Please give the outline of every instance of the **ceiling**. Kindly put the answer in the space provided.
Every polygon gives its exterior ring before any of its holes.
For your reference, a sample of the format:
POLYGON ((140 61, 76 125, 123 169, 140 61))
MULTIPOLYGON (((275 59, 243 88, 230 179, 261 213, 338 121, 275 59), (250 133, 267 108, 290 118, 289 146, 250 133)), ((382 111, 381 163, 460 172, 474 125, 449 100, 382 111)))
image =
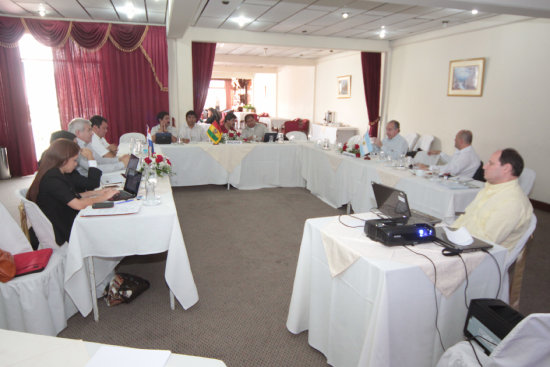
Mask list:
MULTIPOLYGON (((488 19, 497 15, 506 14, 550 18, 550 1, 546 0, 387 0, 383 2, 359 0, 68 0, 0 0, 0 14, 29 17, 38 16, 42 12, 46 18, 118 22, 145 23, 155 25, 167 25, 170 34, 170 28, 179 28, 182 35, 188 26, 221 29, 284 34, 362 39, 380 39, 383 31, 385 40, 394 40, 430 31, 488 19), (478 14, 472 14, 472 9, 478 9, 478 14)), ((218 44, 216 54, 225 55, 317 58, 339 51, 331 50, 233 44, 218 44)))

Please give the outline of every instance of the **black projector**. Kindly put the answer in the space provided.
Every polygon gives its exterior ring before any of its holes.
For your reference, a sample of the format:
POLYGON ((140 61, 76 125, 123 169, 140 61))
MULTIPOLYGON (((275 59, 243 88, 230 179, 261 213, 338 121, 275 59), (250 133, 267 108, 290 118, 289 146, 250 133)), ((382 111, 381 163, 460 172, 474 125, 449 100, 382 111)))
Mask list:
POLYGON ((435 230, 431 225, 423 223, 408 224, 408 218, 391 218, 389 219, 384 219, 370 220, 366 221, 364 229, 367 236, 371 239, 387 246, 407 245, 431 242, 435 239, 435 230))

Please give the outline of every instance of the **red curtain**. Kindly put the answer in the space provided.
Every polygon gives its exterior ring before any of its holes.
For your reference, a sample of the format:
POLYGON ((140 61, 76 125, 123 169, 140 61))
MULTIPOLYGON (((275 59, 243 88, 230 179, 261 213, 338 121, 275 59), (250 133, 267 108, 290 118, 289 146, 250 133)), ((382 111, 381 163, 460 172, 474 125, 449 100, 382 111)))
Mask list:
POLYGON ((30 121, 30 115, 25 90, 24 72, 17 43, 25 31, 19 19, 15 18, 0 17, 0 146, 7 148, 8 160, 10 167, 10 171, 13 176, 20 176, 32 174, 37 170, 37 164, 33 136, 30 121))
POLYGON ((364 86, 369 123, 370 128, 368 133, 372 137, 376 137, 378 134, 378 127, 380 116, 380 97, 381 75, 381 53, 373 52, 361 52, 361 59, 363 75, 364 86))
POLYGON ((204 107, 207 96, 212 73, 215 55, 216 43, 210 43, 192 42, 192 60, 193 82, 193 108, 196 114, 200 115, 204 107))

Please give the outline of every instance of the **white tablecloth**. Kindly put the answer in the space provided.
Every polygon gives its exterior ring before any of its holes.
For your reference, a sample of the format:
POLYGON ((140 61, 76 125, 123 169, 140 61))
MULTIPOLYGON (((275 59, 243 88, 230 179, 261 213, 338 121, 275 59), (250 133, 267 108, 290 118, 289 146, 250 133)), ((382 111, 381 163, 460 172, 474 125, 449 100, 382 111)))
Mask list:
MULTIPOLYGON (((435 327, 436 307, 433 283, 419 267, 384 259, 370 259, 362 257, 341 274, 333 278, 330 272, 321 236, 321 230, 336 221, 336 217, 308 219, 305 225, 287 322, 287 329, 295 334, 308 330, 308 340, 310 345, 325 354, 328 363, 336 367, 355 366, 434 366, 442 353, 435 327)), ((444 346, 449 347, 462 339, 462 331, 467 311, 465 306, 464 293, 465 282, 450 297, 444 297, 437 290, 438 324, 444 346)), ((469 276, 468 301, 473 298, 492 298, 496 296, 499 282, 499 275, 494 262, 488 255, 469 276)), ((496 245, 492 252, 503 270, 507 250, 496 245)), ((499 296, 507 301, 508 285, 503 283, 499 296)), ((450 275, 437 273, 439 278, 450 275)))
POLYGON ((87 316, 92 309, 92 298, 84 258, 94 256, 95 277, 98 284, 109 274, 123 256, 150 254, 168 251, 165 272, 165 278, 169 287, 182 306, 187 309, 198 301, 198 293, 193 278, 168 178, 159 179, 156 195, 160 195, 161 204, 157 206, 142 206, 139 213, 130 215, 87 217, 77 216, 74 222, 68 246, 65 273, 65 289, 83 316, 87 316))

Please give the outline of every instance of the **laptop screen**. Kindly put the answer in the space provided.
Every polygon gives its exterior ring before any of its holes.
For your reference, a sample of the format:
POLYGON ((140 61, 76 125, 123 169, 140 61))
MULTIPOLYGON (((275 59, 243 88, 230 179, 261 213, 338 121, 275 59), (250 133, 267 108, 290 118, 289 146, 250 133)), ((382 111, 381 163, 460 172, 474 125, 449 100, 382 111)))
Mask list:
POLYGON ((139 163, 139 158, 133 154, 131 154, 129 160, 126 170, 125 175, 126 173, 126 177, 131 170, 136 171, 139 163))
POLYGON ((155 142, 157 144, 171 144, 172 142, 172 134, 169 132, 163 132, 159 133, 156 133, 155 142))
POLYGON ((129 170, 126 179, 124 189, 126 192, 137 195, 139 190, 140 182, 141 184, 142 173, 135 170, 129 170))
POLYGON ((403 191, 397 190, 391 187, 373 182, 372 185, 378 208, 382 213, 392 218, 405 216, 410 217, 411 215, 406 195, 403 191))

